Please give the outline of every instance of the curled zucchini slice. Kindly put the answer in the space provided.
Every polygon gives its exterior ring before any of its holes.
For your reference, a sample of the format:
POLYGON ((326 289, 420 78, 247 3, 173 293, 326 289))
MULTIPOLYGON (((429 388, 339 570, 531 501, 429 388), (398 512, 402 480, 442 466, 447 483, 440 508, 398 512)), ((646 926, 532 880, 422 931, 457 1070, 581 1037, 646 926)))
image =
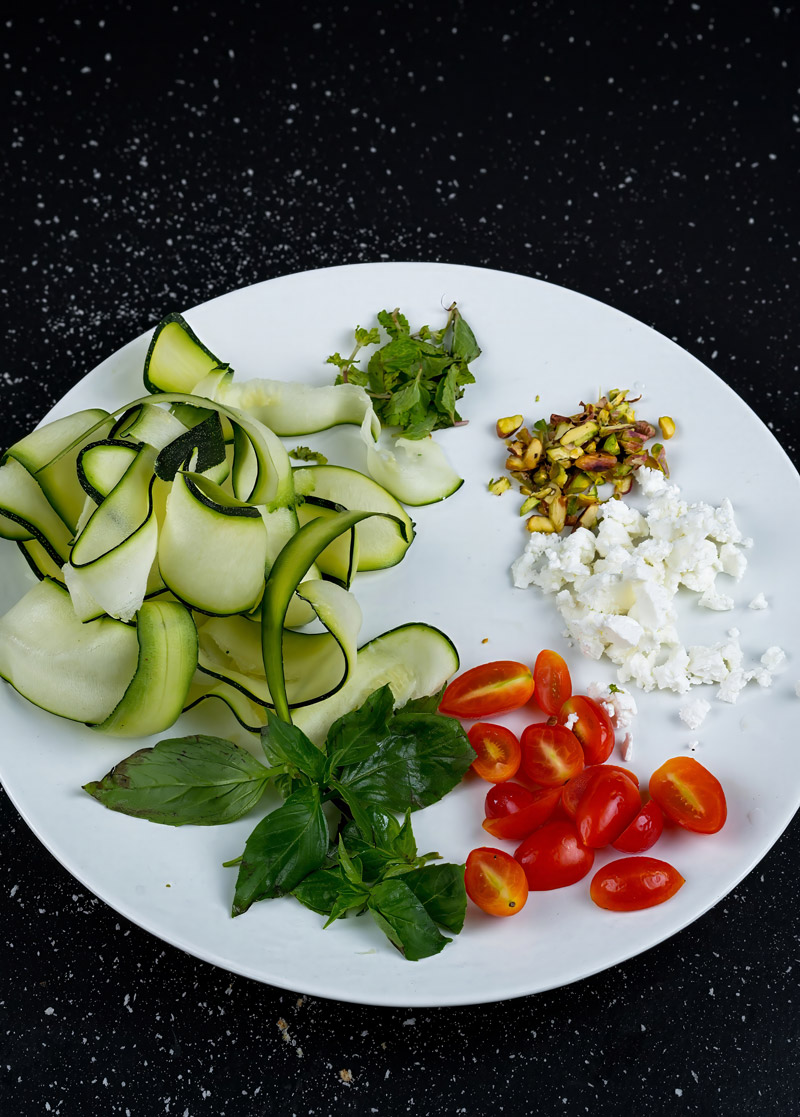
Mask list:
POLYGON ((129 622, 140 607, 146 594, 161 587, 152 583, 150 577, 157 551, 158 531, 152 496, 155 449, 143 445, 119 482, 93 513, 73 546, 69 561, 64 568, 64 577, 79 619, 88 619, 96 614, 98 608, 110 616, 129 622))
POLYGON ((137 615, 135 632, 138 646, 138 657, 135 672, 121 699, 106 719, 93 726, 98 730, 118 736, 146 736, 163 731, 173 724, 182 711, 197 664, 198 643, 197 632, 190 613, 181 605, 173 602, 149 601, 143 604, 137 615))
MULTIPOLYGON (((336 583, 315 580, 297 587, 297 595, 309 604, 326 631, 317 633, 283 630, 281 643, 286 699, 291 707, 317 702, 334 693, 346 683, 356 658, 358 635, 362 621, 361 611, 355 598, 336 583)), ((217 687, 217 682, 228 684, 262 709, 275 706, 263 664, 260 626, 241 617, 211 618, 199 628, 199 670, 208 676, 207 689, 211 691, 217 687)))
POLYGON ((267 553, 267 531, 259 510, 227 494, 222 488, 199 473, 182 471, 175 477, 166 504, 166 513, 158 541, 158 564, 163 581, 176 597, 202 612, 218 615, 229 615, 247 612, 255 607, 263 591, 267 553))
POLYGON ((89 723, 103 722, 120 702, 136 670, 138 651, 136 629, 107 617, 84 624, 76 615, 67 590, 46 577, 30 590, 0 621, 0 675, 29 701, 55 714, 72 720, 89 723))
POLYGON ((63 563, 68 557, 71 538, 71 531, 53 508, 33 475, 16 458, 9 458, 0 468, 0 537, 18 541, 37 540, 56 561, 63 563))
POLYGON ((33 475, 54 510, 71 530, 75 531, 84 503, 84 493, 76 472, 76 461, 83 447, 105 436, 112 424, 111 416, 102 409, 87 409, 54 421, 36 429, 6 451, 5 457, 15 459, 33 475))

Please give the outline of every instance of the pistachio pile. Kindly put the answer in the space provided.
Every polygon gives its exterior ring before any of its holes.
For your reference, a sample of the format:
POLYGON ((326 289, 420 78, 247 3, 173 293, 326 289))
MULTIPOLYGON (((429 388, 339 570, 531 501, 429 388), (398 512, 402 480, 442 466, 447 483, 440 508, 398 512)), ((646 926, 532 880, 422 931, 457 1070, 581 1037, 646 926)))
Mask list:
MULTIPOLYGON (((505 467, 509 475, 490 481, 489 490, 497 495, 511 488, 512 478, 525 498, 519 516, 528 516, 527 529, 531 532, 559 533, 564 527, 593 526, 602 501, 630 492, 634 470, 644 465, 670 475, 662 442, 645 447, 656 434, 656 428, 649 422, 636 419, 633 405, 640 397, 628 400, 628 389, 613 389, 594 403, 581 403, 581 411, 571 416, 551 414, 549 423, 544 418, 534 424, 531 431, 524 427, 522 415, 503 417, 496 422, 497 437, 505 440, 508 451, 505 467), (601 494, 600 486, 613 486, 601 494)), ((661 437, 666 441, 675 433, 675 423, 669 416, 659 418, 661 437)))

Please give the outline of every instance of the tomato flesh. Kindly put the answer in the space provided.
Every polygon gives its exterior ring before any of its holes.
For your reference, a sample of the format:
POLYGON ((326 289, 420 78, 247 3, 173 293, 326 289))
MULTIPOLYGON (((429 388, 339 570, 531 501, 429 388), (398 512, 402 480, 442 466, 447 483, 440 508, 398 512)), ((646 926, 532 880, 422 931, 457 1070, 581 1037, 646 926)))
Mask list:
POLYGON ((639 784, 638 777, 631 770, 615 765, 592 765, 585 768, 563 786, 562 793, 562 802, 565 812, 570 818, 574 819, 580 799, 588 784, 596 771, 612 771, 620 773, 630 779, 638 789, 639 784))
POLYGON ((469 719, 495 715, 525 705, 533 695, 534 687, 533 674, 527 666, 515 661, 494 661, 470 669, 453 680, 446 689, 439 707, 439 713, 469 719))
POLYGON ((685 828, 694 832, 710 834, 718 832, 725 823, 727 815, 726 799, 721 784, 706 768, 692 757, 683 756, 670 759, 654 772, 649 781, 650 795, 658 804, 667 818, 685 828))
POLYGON ((546 891, 570 885, 580 880, 591 870, 595 855, 593 850, 583 844, 575 827, 571 822, 551 821, 526 838, 513 855, 523 868, 530 891, 546 891))
POLYGON ((673 897, 683 884, 685 878, 669 863, 650 857, 639 856, 618 859, 606 865, 597 872, 591 881, 590 890, 591 899, 599 906, 608 910, 622 912, 638 910, 658 905, 673 897))
POLYGON ((615 741, 614 729, 608 714, 600 704, 585 695, 573 695, 564 702, 558 712, 558 720, 563 726, 571 715, 577 715, 577 722, 573 718, 572 731, 579 740, 583 749, 587 766, 604 763, 611 754, 615 741))
POLYGON ((506 782, 497 784, 487 791, 485 802, 485 815, 487 819, 500 818, 516 813, 534 801, 534 792, 517 783, 506 782))
POLYGON ((534 697, 543 712, 550 716, 557 716, 564 702, 572 696, 572 686, 570 672, 564 659, 557 653, 551 650, 543 650, 537 657, 534 667, 534 697))
POLYGON ((536 793, 532 793, 532 802, 521 809, 501 817, 487 817, 482 824, 483 828, 494 837, 509 840, 519 840, 527 837, 546 822, 552 815, 560 799, 560 790, 556 788, 545 788, 536 793))
POLYGON ((465 887, 470 899, 486 913, 495 916, 504 917, 516 914, 525 906, 528 891, 525 874, 521 867, 510 855, 499 849, 488 847, 479 847, 468 854, 465 871, 465 887))
POLYGON ((616 771, 604 771, 600 765, 592 775, 579 801, 575 817, 575 824, 583 844, 596 849, 607 846, 621 835, 641 809, 640 791, 626 775, 616 771))
POLYGON ((504 726, 486 722, 475 722, 468 731, 468 737, 477 755, 471 766, 480 777, 491 783, 500 783, 513 777, 519 769, 521 757, 521 746, 516 736, 504 726))
POLYGON ((521 739, 521 770, 532 781, 546 787, 561 786, 584 768, 584 754, 577 737, 562 725, 550 725, 546 723, 535 723, 524 728, 521 739))
POLYGON ((615 849, 625 853, 642 853, 653 847, 663 831, 664 819, 662 810, 654 799, 650 799, 643 807, 626 829, 611 844, 615 849))

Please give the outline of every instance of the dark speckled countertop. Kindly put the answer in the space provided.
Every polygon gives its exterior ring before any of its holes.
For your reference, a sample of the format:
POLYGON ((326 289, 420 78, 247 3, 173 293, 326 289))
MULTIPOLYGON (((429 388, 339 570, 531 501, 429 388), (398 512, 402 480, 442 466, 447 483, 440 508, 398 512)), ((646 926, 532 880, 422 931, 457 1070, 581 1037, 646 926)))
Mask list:
MULTIPOLYGON (((652 325, 707 363, 746 400, 798 460, 798 124, 797 9, 783 4, 488 3, 272 4, 232 0, 218 6, 63 3, 50 15, 33 0, 3 16, 2 293, 5 335, 0 381, 2 444, 13 442, 87 370, 166 313, 264 278, 333 264, 388 259, 446 260, 525 273, 582 291, 652 325)), ((128 923, 71 879, 2 798, 3 850, 0 865, 0 1109, 5 1117, 35 1114, 207 1115, 675 1113, 781 1115, 800 1112, 798 976, 800 961, 795 899, 800 833, 795 823, 743 884, 689 929, 628 963, 564 989, 503 1004, 461 1009, 395 1010, 336 1004, 258 985, 192 959, 128 923)))

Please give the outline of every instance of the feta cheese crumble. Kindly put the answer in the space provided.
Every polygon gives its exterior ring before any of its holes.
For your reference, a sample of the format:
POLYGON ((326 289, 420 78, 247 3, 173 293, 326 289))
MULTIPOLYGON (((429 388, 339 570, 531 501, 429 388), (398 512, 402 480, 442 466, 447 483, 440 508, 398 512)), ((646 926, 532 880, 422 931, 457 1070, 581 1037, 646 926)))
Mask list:
POLYGON ((679 717, 690 730, 695 730, 702 724, 711 708, 711 704, 702 698, 692 698, 683 704, 679 711, 679 717))
POLYGON ((752 610, 763 610, 768 608, 768 603, 764 593, 760 593, 750 601, 748 608, 752 610))
MULTIPOLYGON (((719 683, 718 698, 732 703, 751 679, 768 686, 785 657, 779 648, 770 648, 762 657, 760 666, 746 667, 737 629, 730 629, 727 639, 713 645, 684 646, 678 634, 675 598, 681 586, 698 595, 698 604, 713 611, 730 611, 734 605, 733 597, 717 588, 716 579, 721 572, 738 582, 747 568, 746 549, 752 544, 737 528, 731 503, 726 497, 717 508, 703 502, 689 503, 681 498, 680 489, 657 470, 639 468, 634 475, 648 504, 643 514, 621 500, 609 500, 599 507, 597 533, 579 527, 569 535, 532 533, 523 553, 512 565, 513 585, 523 588, 534 585, 552 596, 567 627, 564 635, 593 660, 605 654, 617 665, 619 682, 632 681, 647 692, 657 688, 685 694, 695 685, 719 683)), ((750 607, 766 607, 756 598, 750 607)))

